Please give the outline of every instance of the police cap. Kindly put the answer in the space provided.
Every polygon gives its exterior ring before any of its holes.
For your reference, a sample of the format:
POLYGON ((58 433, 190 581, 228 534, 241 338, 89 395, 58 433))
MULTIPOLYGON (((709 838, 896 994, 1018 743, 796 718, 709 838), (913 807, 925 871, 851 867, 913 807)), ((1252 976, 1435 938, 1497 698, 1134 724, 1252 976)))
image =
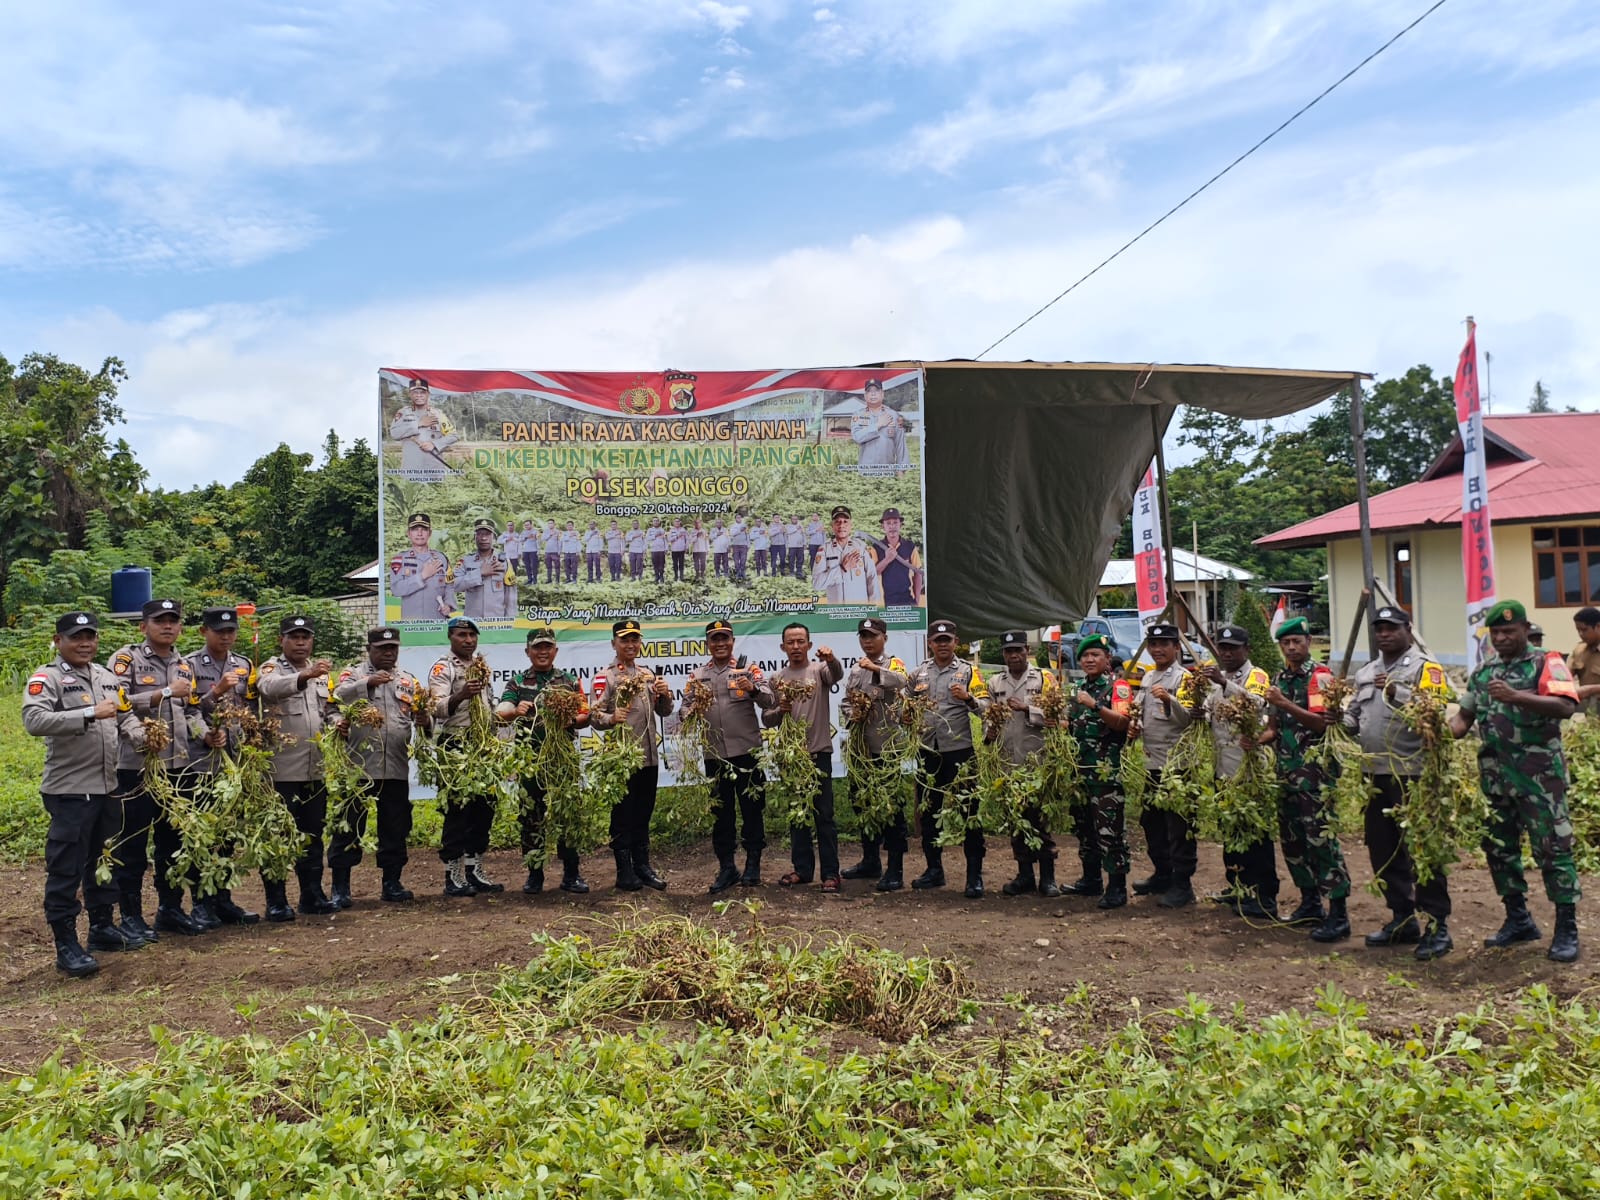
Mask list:
POLYGON ((884 521, 891 519, 903 520, 902 514, 898 508, 890 507, 885 509, 880 519, 880 524, 884 521))
POLYGON ((80 632, 98 632, 98 622, 95 614, 87 611, 73 611, 62 614, 55 622, 56 635, 68 636, 80 632))
POLYGON ((929 624, 928 637, 930 641, 945 637, 953 639, 958 635, 956 625, 953 621, 943 620, 936 620, 929 624))
POLYGON ((1176 642, 1180 640, 1180 634, 1178 629, 1175 625, 1166 623, 1153 623, 1146 629, 1146 642, 1163 641, 1169 641, 1176 642))
POLYGON ((612 637, 619 637, 631 634, 642 635, 642 628, 638 620, 630 618, 614 622, 612 628, 612 637))
POLYGON ((733 629, 730 623, 723 619, 716 619, 706 624, 705 631, 708 636, 713 634, 724 633, 732 635, 733 629))
POLYGON ((418 512, 410 515, 408 518, 407 528, 409 529, 421 527, 431 529, 431 518, 428 513, 418 512))
POLYGON ((473 526, 474 532, 486 529, 492 532, 496 532, 498 528, 494 520, 487 518, 479 518, 474 521, 473 526))
POLYGON ((1014 630, 1005 632, 1000 637, 1002 648, 1017 646, 1026 647, 1028 643, 1027 634, 1023 631, 1014 630))
POLYGON ((1226 625, 1219 630, 1215 639, 1218 645, 1226 644, 1230 645, 1249 646, 1249 636, 1247 631, 1241 627, 1230 625, 1226 625))
POLYGON ((868 633, 886 635, 887 631, 887 625, 881 618, 862 618, 858 623, 858 635, 868 633))
POLYGON ((202 611, 200 624, 205 628, 218 631, 223 631, 238 628, 238 614, 235 608, 207 608, 202 611))
POLYGON ((1403 609, 1392 606, 1385 606, 1377 609, 1372 619, 1372 624, 1391 624, 1409 627, 1412 622, 1410 614, 1403 609))
POLYGON ((850 508, 842 504, 833 507, 831 511, 831 519, 837 519, 841 517, 850 518, 852 515, 850 508))
POLYGON ((390 644, 398 645, 400 641, 400 635, 398 630, 392 627, 385 626, 371 629, 367 632, 367 646, 390 644))
POLYGON ((280 622, 280 636, 295 632, 314 633, 314 622, 310 617, 303 614, 291 614, 284 617, 280 622))
POLYGON ((181 617, 181 603, 175 599, 166 598, 149 600, 142 606, 141 613, 142 619, 147 620, 157 616, 166 615, 181 617))

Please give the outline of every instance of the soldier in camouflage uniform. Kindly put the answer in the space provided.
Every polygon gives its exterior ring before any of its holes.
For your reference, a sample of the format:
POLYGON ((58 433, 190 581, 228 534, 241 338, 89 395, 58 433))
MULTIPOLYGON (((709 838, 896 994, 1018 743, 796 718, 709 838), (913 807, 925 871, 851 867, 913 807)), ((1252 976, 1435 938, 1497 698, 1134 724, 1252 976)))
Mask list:
POLYGON ((1573 831, 1566 800, 1568 776, 1561 743, 1561 722, 1576 712, 1577 687, 1561 655, 1529 646, 1526 610, 1518 601, 1501 601, 1489 611, 1485 620, 1498 658, 1484 662, 1472 675, 1458 715, 1451 719, 1452 730, 1459 738, 1477 720, 1482 740, 1479 759, 1482 786, 1491 814, 1482 847, 1507 916, 1504 926, 1485 943, 1499 948, 1542 936, 1526 907, 1520 838, 1526 832, 1542 874, 1547 896, 1556 908, 1556 927, 1547 956, 1557 962, 1574 962, 1580 953, 1575 909, 1581 893, 1573 857, 1573 831))
POLYGON ((1128 904, 1127 881, 1130 859, 1125 830, 1125 802, 1119 776, 1122 751, 1132 719, 1132 687, 1118 676, 1106 637, 1098 634, 1083 638, 1077 645, 1077 661, 1086 674, 1082 687, 1076 692, 1068 721, 1077 746, 1086 802, 1074 814, 1084 876, 1063 890, 1074 895, 1100 895, 1099 909, 1115 909, 1128 904), (1101 870, 1109 877, 1102 889, 1101 870))
POLYGON ((1303 898, 1298 908, 1285 919, 1290 924, 1312 923, 1311 939, 1330 943, 1351 936, 1346 904, 1351 884, 1328 805, 1331 799, 1329 771, 1307 760, 1310 753, 1321 741, 1329 724, 1323 693, 1334 676, 1326 665, 1310 661, 1309 625, 1303 616, 1284 621, 1276 636, 1286 664, 1266 694, 1272 710, 1262 744, 1275 745, 1279 792, 1279 821, 1284 860, 1303 898))

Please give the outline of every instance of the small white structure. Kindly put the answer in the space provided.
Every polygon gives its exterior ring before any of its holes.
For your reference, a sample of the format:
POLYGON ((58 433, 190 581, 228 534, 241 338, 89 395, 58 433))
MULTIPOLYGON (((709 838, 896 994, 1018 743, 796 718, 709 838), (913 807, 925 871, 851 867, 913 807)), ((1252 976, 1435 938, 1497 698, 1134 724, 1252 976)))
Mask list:
MULTIPOLYGON (((1173 553, 1173 571, 1176 587, 1197 619, 1208 624, 1213 621, 1220 587, 1226 581, 1247 582, 1255 577, 1242 567, 1175 547, 1173 553)), ((1115 559, 1107 562, 1099 583, 1100 594, 1111 588, 1132 589, 1135 581, 1135 562, 1131 559, 1115 559)), ((1179 612, 1179 627, 1188 627, 1179 612)))

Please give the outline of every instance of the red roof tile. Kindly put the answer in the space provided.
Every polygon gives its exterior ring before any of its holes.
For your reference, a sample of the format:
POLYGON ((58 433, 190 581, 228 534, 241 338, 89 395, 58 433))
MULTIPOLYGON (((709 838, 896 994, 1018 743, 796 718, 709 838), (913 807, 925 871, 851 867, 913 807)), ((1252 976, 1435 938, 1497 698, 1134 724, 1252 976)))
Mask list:
MULTIPOLYGON (((1600 413, 1526 414, 1485 417, 1484 424, 1490 441, 1488 473, 1491 517, 1495 521, 1531 521, 1600 516, 1600 413)), ((1457 437, 1423 480, 1373 496, 1368 503, 1374 532, 1460 524, 1462 492, 1460 442, 1457 437)), ((1360 533, 1358 505, 1352 504, 1257 539, 1254 544, 1270 549, 1312 545, 1360 533)))

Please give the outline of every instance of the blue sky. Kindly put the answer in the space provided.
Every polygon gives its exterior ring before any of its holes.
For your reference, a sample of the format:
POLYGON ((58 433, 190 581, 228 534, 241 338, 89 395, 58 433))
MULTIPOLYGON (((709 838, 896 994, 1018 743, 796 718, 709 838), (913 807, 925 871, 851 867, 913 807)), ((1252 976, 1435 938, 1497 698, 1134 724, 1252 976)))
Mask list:
MULTIPOLYGON (((111 353, 128 361, 127 436, 159 485, 230 480, 279 439, 313 450, 331 425, 351 437, 375 432, 376 369, 391 364, 599 369, 797 366, 973 355, 1421 12, 1427 0, 953 3, 601 2, 578 4, 3 4, 9 77, 0 115, 0 354, 48 349, 90 364, 111 353)), ((1600 408, 1600 236, 1600 9, 1587 0, 1453 0, 1210 192, 991 356, 1349 368, 1396 374, 1422 360, 1449 371, 1471 312, 1492 360, 1497 412, 1520 409, 1539 378, 1559 405, 1600 408)))

